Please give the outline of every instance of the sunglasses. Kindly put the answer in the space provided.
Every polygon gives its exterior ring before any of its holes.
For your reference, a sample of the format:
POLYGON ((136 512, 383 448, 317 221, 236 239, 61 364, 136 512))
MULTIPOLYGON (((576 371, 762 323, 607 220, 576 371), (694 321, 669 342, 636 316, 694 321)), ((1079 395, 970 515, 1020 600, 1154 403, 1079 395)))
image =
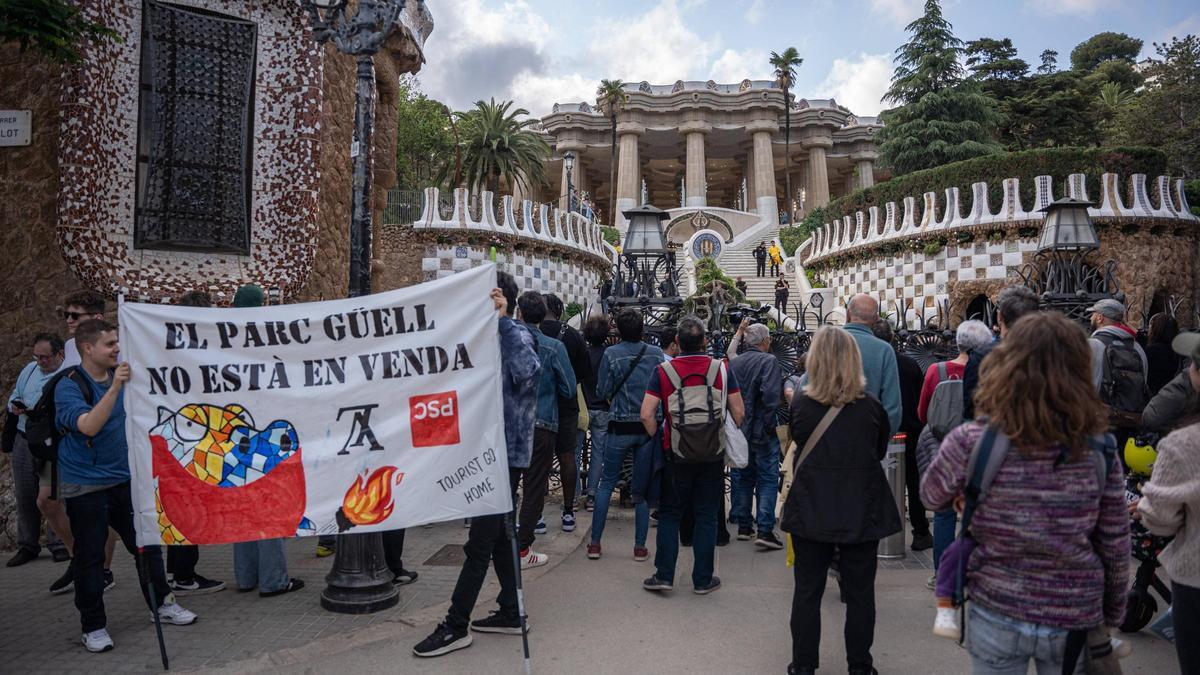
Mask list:
POLYGON ((63 319, 68 320, 78 320, 87 316, 90 316, 86 313, 75 312, 65 311, 61 312, 63 319))

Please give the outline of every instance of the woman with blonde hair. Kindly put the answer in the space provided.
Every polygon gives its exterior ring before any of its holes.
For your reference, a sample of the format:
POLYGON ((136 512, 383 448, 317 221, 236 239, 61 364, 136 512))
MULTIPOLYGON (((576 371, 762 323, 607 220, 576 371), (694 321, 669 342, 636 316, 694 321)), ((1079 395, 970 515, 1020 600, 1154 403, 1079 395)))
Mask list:
POLYGON ((982 363, 980 382, 973 399, 981 419, 958 427, 947 435, 921 483, 922 502, 934 510, 949 508, 965 491, 972 456, 990 447, 988 469, 995 474, 979 500, 968 529, 976 545, 966 566, 965 591, 969 598, 967 647, 975 674, 1025 673, 1032 660, 1039 674, 1065 672, 1063 662, 1080 663, 1086 632, 1121 623, 1129 580, 1130 539, 1123 478, 1104 407, 1090 380, 1091 354, 1083 328, 1055 312, 1027 314, 1008 328, 1005 338, 982 363))
POLYGON ((795 582, 791 619, 793 660, 788 673, 813 673, 819 665, 820 606, 830 562, 836 552, 839 558, 840 585, 847 608, 844 633, 849 671, 852 675, 874 674, 871 653, 875 619, 874 583, 879 540, 901 530, 901 519, 881 466, 890 435, 889 417, 879 401, 865 392, 865 379, 860 352, 854 338, 842 328, 827 326, 816 331, 806 357, 808 384, 794 395, 791 406, 791 435, 799 451, 794 461, 792 486, 785 500, 781 528, 790 535, 795 555, 794 576, 795 582))

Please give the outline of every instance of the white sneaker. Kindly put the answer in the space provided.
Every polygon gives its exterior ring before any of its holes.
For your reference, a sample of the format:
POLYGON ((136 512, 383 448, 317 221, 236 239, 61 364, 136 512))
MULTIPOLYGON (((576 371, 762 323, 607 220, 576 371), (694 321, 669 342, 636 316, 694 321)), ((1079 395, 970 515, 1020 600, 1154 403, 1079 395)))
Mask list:
POLYGON ((108 651, 114 649, 114 644, 106 629, 102 629, 82 634, 82 643, 89 652, 98 653, 108 651))
MULTIPOLYGON (((195 622, 197 618, 196 614, 184 608, 176 602, 169 600, 161 605, 158 611, 159 617, 162 623, 177 625, 189 625, 195 622)), ((153 623, 154 618, 153 614, 150 618, 153 623)))
POLYGON ((961 638, 961 629, 958 620, 958 614, 957 609, 948 607, 938 607, 933 632, 936 636, 957 640, 961 638))
POLYGON ((929 577, 926 583, 926 588, 932 591, 936 589, 936 574, 929 577))
POLYGON ((548 554, 534 552, 531 548, 526 550, 520 561, 522 571, 523 570, 548 564, 548 554))

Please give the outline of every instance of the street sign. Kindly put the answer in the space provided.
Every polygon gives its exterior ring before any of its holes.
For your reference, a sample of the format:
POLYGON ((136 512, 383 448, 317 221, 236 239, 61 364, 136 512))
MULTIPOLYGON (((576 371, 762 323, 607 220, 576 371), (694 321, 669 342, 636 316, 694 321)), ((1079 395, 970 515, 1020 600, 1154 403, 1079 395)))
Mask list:
POLYGON ((0 110, 0 146, 28 146, 31 142, 31 110, 0 110))

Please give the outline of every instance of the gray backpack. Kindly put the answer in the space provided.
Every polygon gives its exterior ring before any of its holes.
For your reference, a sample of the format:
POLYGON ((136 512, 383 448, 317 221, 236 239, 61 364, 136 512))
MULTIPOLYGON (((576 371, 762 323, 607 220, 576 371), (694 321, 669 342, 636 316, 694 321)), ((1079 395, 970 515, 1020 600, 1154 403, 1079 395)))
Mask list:
POLYGON ((706 374, 692 373, 682 378, 671 362, 662 363, 661 367, 674 389, 665 402, 670 421, 670 446, 674 460, 685 463, 703 463, 720 460, 723 450, 723 434, 725 419, 726 396, 724 391, 715 386, 718 375, 722 372, 722 361, 711 358, 706 374))
POLYGON ((935 388, 929 405, 927 417, 927 424, 935 438, 940 441, 952 430, 961 424, 964 419, 963 402, 964 391, 961 377, 950 378, 946 361, 937 364, 939 382, 935 388))

